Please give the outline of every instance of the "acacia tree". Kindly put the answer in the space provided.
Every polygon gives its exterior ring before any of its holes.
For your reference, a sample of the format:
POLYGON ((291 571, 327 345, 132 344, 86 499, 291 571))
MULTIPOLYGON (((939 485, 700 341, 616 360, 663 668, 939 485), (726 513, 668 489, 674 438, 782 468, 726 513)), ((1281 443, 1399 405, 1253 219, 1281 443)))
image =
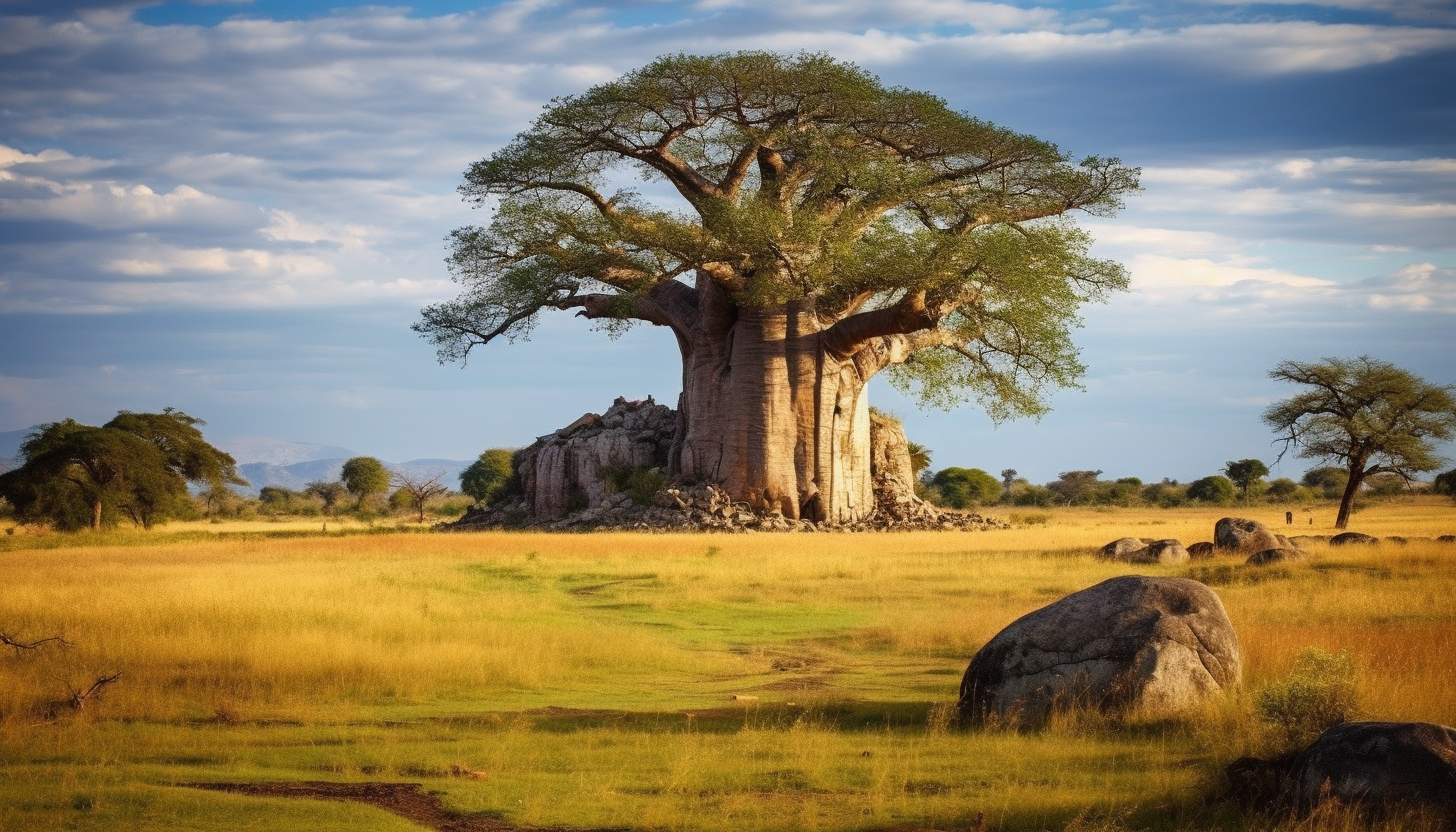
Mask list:
POLYGON ((1081 305, 1127 286, 1121 266, 1089 257, 1090 237, 1067 218, 1074 209, 1109 216, 1137 185, 1137 169, 1092 156, 1075 165, 1055 145, 958 113, 931 94, 886 86, 859 68, 819 54, 738 53, 712 56, 670 56, 576 96, 554 99, 532 126, 500 151, 470 167, 459 191, 476 206, 496 205, 491 225, 454 230, 450 272, 464 290, 456 300, 427 307, 414 327, 436 345, 441 362, 464 361, 474 346, 527 336, 544 310, 571 310, 612 330, 642 321, 672 329, 682 359, 682 390, 668 474, 678 480, 714 482, 758 509, 776 509, 788 517, 847 522, 873 511, 866 384, 879 372, 929 405, 948 407, 975 397, 995 419, 1044 413, 1051 389, 1075 385, 1084 369, 1070 338, 1081 305), (617 186, 634 175, 652 183, 651 197, 617 186))
POLYGON ((122 412, 100 428, 68 420, 42 425, 21 444, 22 467, 0 476, 0 493, 16 506, 22 517, 45 518, 61 529, 91 528, 97 531, 123 514, 145 529, 175 514, 186 498, 188 481, 222 490, 227 484, 248 485, 237 473, 233 458, 204 441, 198 426, 206 423, 172 407, 158 413, 122 412))
POLYGON ((1268 407, 1262 420, 1275 430, 1284 446, 1279 456, 1292 449, 1301 457, 1340 463, 1347 474, 1335 527, 1346 529, 1355 497, 1366 478, 1381 473, 1397 474, 1409 482, 1414 473, 1438 470, 1443 461, 1429 440, 1449 440, 1456 431, 1456 403, 1451 385, 1434 385, 1392 364, 1363 356, 1355 359, 1326 358, 1315 362, 1283 361, 1268 373, 1271 378, 1301 385, 1308 389, 1268 407))
POLYGON ((1251 489, 1270 473, 1266 465, 1260 460, 1251 458, 1235 461, 1228 461, 1223 472, 1241 491, 1245 504, 1249 502, 1251 489))
POLYGON ((446 472, 441 471, 425 475, 417 475, 403 471, 393 471, 391 475, 391 485, 397 487, 399 493, 405 494, 408 503, 417 513, 419 523, 424 523, 427 504, 436 497, 449 493, 449 488, 441 482, 446 472))

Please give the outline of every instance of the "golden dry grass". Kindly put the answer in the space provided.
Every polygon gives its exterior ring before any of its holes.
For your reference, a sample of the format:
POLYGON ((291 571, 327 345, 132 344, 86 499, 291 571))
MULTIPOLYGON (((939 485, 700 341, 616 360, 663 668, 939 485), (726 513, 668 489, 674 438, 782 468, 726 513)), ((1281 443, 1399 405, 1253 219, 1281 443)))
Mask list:
MULTIPOLYGON (((1252 713, 1252 692, 1285 676, 1298 652, 1314 645, 1355 655, 1365 715, 1456 724, 1456 692, 1445 669, 1456 642, 1456 545, 1424 541, 1356 549, 1314 546, 1311 563, 1251 571, 1228 559, 1182 567, 1130 567, 1093 558, 1096 547, 1120 535, 1208 540, 1215 520, 1236 510, 1052 511, 1046 523, 986 533, 739 535, 337 533, 279 539, 255 528, 201 525, 154 534, 5 539, 0 550, 0 631, 23 639, 62 634, 73 647, 17 651, 0 662, 0 828, 209 828, 219 812, 265 819, 264 828, 325 828, 357 813, 192 793, 165 784, 210 779, 425 779, 461 811, 491 811, 519 824, 682 829, 948 828, 984 812, 993 828, 1035 829, 1096 826, 1241 828, 1255 821, 1209 811, 1202 802, 1222 762, 1272 743, 1252 713), (1072 716, 1039 734, 936 731, 936 709, 953 700, 960 674, 975 649, 1014 618, 1077 589, 1128 571, 1200 577, 1220 592, 1245 652, 1245 690, 1182 722, 1138 726, 1072 716), (116 670, 123 678, 81 713, 44 721, 45 702, 116 670), (451 776, 455 771, 483 771, 483 781, 451 776)), ((1456 531, 1456 506, 1442 499, 1376 505, 1357 515, 1353 528, 1385 536, 1431 537, 1456 531)), ((1282 527, 1283 508, 1249 513, 1282 527)), ((380 813, 367 828, 403 828, 380 813)), ((1331 534, 1317 522, 1294 532, 1331 534)))

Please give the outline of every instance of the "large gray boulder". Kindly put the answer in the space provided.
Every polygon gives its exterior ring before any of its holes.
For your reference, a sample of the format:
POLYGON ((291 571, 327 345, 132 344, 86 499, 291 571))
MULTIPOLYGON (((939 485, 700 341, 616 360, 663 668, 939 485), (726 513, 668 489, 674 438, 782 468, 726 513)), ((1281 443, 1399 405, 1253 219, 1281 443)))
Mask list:
POLYGON ((1204 584, 1185 578, 1128 576, 1112 578, 1021 617, 995 636, 974 657, 961 683, 959 708, 963 718, 976 722, 990 720, 1019 725, 1038 725, 1058 706, 1090 706, 1110 711, 1156 715, 1182 711, 1206 697, 1237 685, 1241 677, 1240 651, 1236 636, 1218 596, 1204 584))
POLYGON ((1352 722, 1333 726, 1296 757, 1291 767, 1289 785, 1294 801, 1303 810, 1311 810, 1324 800, 1332 798, 1346 804, 1357 804, 1380 810, 1413 807, 1430 809, 1456 824, 1456 729, 1436 724, 1412 722, 1352 722))
POLYGON ((1248 554, 1270 549, 1287 548, 1287 540, 1269 530, 1264 524, 1251 519, 1226 517, 1219 520, 1215 525, 1214 546, 1218 551, 1248 554))

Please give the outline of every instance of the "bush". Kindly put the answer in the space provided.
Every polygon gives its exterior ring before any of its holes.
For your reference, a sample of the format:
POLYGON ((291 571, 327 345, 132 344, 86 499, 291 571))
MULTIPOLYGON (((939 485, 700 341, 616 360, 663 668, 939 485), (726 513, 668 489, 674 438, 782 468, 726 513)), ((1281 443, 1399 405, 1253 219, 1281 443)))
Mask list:
POLYGON ((1450 495, 1456 498, 1456 467, 1436 476, 1433 483, 1433 491, 1438 494, 1450 495))
POLYGON ((609 469, 603 472, 605 481, 610 491, 617 493, 625 493, 638 505, 652 505, 654 496, 668 485, 666 478, 658 468, 630 468, 623 467, 609 469))
POLYGON ((1233 483, 1226 477, 1219 475, 1215 475, 1200 479, 1190 484, 1187 490, 1187 496, 1191 499, 1217 505, 1231 505, 1237 497, 1237 492, 1233 483))
POLYGON ((1291 750, 1303 747, 1328 728, 1353 718, 1357 712, 1356 667, 1353 657, 1345 650, 1334 653, 1310 646, 1300 653, 1287 677, 1259 691, 1255 703, 1259 718, 1277 730, 1286 746, 1291 750))
POLYGON ((1058 495, 1049 489, 1042 486, 1029 485, 1014 495, 1013 502, 1017 507, 1050 507, 1058 502, 1058 495))
POLYGON ((1301 480, 1301 484, 1319 494, 1326 499, 1337 499, 1341 497, 1348 480, 1348 472, 1343 469, 1334 467, 1319 467, 1306 471, 1301 480))
POLYGON ((1270 499, 1274 501, 1283 502, 1300 499, 1303 495, 1303 489, 1290 478, 1278 478, 1268 484, 1267 493, 1270 499))
POLYGON ((1000 482, 983 470, 974 468, 948 467, 936 473, 931 482, 938 489, 941 496, 940 504, 957 509, 964 509, 996 502, 1002 494, 1002 486, 1000 482))

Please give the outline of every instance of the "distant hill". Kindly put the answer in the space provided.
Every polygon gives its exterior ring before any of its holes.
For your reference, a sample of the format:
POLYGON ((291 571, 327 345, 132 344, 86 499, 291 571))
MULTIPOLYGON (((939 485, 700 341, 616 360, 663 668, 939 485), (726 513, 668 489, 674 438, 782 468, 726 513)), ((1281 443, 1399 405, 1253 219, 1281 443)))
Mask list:
POLYGON ((241 464, 265 463, 276 466, 288 466, 298 463, 337 459, 342 460, 358 455, 352 450, 337 446, 302 443, 265 437, 247 436, 233 436, 214 442, 215 446, 231 455, 241 464))

